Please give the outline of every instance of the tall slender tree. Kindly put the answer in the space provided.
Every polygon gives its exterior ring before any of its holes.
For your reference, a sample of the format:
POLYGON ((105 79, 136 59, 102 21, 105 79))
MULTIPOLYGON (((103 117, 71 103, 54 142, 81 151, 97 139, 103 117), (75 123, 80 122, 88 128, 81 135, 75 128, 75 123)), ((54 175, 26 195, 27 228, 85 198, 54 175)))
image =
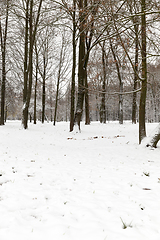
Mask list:
POLYGON ((56 94, 55 107, 54 116, 54 120, 53 124, 55 127, 57 116, 58 103, 59 93, 60 83, 62 71, 63 57, 63 41, 62 39, 62 44, 60 54, 59 67, 58 72, 57 85, 56 94))
POLYGON ((70 132, 73 131, 74 125, 74 120, 75 104, 75 79, 76 63, 76 28, 77 30, 76 23, 76 0, 73 0, 73 5, 72 22, 73 27, 72 32, 72 47, 73 55, 72 60, 73 58, 72 62, 73 60, 72 67, 72 73, 71 90, 71 98, 70 115, 70 132))
POLYGON ((123 65, 118 61, 118 57, 116 52, 110 39, 110 45, 112 53, 116 67, 118 77, 119 81, 119 94, 120 92, 119 97, 119 123, 122 124, 123 124, 123 94, 122 96, 123 92, 123 81, 122 77, 123 65), (122 69, 121 71, 119 70, 122 69))
POLYGON ((75 120, 78 124, 80 128, 80 123, 82 115, 84 98, 85 96, 85 115, 86 117, 85 124, 90 124, 89 107, 89 100, 88 87, 87 72, 87 68, 89 60, 90 50, 91 52, 92 47, 91 45, 94 34, 95 26, 95 18, 98 11, 98 9, 99 1, 93 0, 94 1, 80 0, 78 1, 79 15, 79 51, 78 72, 78 96, 76 110, 75 116, 75 120))
POLYGON ((100 122, 102 123, 106 123, 106 102, 105 104, 106 100, 106 67, 107 63, 106 61, 105 46, 105 41, 103 41, 103 43, 101 47, 102 49, 102 58, 103 72, 102 77, 103 75, 102 80, 102 96, 100 110, 100 122))
POLYGON ((145 111, 146 101, 147 83, 147 61, 146 44, 146 12, 145 14, 146 8, 146 2, 145 0, 141 0, 141 38, 141 46, 142 64, 142 85, 140 101, 139 112, 139 143, 141 143, 141 142, 146 135, 145 118, 145 111))
POLYGON ((2 76, 1 93, 1 110, 0 125, 4 125, 5 123, 5 101, 6 83, 6 50, 7 36, 8 26, 9 8, 9 0, 7 0, 5 3, 5 10, 6 8, 5 15, 5 19, 4 30, 2 26, 1 17, 0 18, 0 41, 1 45, 2 63, 2 76))
POLYGON ((85 55, 85 19, 84 0, 80 0, 78 1, 79 15, 79 48, 78 67, 78 96, 76 110, 75 116, 75 120, 78 124, 80 130, 80 123, 82 115, 83 109, 84 96, 85 88, 84 89, 85 73, 84 63, 85 55))
POLYGON ((23 99, 23 116, 22 121, 24 129, 27 129, 28 127, 28 114, 31 96, 32 86, 33 63, 33 48, 37 31, 40 16, 41 8, 43 0, 40 0, 38 7, 37 14, 35 21, 33 21, 34 16, 33 15, 33 10, 34 4, 33 0, 27 0, 26 2, 25 15, 25 47, 24 66, 24 80, 23 99), (29 41, 29 45, 28 47, 28 43, 29 41))
POLYGON ((36 70, 35 79, 34 94, 34 114, 33 118, 34 120, 34 124, 36 124, 37 120, 37 90, 38 76, 38 56, 37 47, 35 43, 35 47, 36 61, 36 70))
POLYGON ((135 48, 134 53, 135 51, 134 64, 134 79, 133 88, 134 92, 133 93, 132 110, 132 123, 135 124, 136 124, 137 106, 137 92, 135 90, 137 89, 138 85, 138 80, 139 80, 138 76, 138 72, 139 66, 138 68, 139 60, 139 44, 140 40, 139 35, 139 27, 140 23, 139 18, 140 20, 139 16, 137 16, 138 11, 139 13, 139 3, 135 2, 137 1, 135 0, 132 1, 127 3, 128 5, 129 13, 130 13, 132 17, 131 18, 133 23, 134 29, 134 42, 135 48))
MULTIPOLYGON (((138 34, 139 36, 138 30, 139 32, 139 25, 137 21, 137 20, 136 16, 134 22, 135 23, 134 27, 135 31, 135 61, 134 66, 135 64, 134 80, 134 85, 133 90, 136 90, 137 89, 138 83, 138 64, 139 48, 139 38, 138 34)), ((136 120, 137 104, 137 95, 136 91, 133 93, 132 110, 132 123, 135 124, 136 124, 136 120)))

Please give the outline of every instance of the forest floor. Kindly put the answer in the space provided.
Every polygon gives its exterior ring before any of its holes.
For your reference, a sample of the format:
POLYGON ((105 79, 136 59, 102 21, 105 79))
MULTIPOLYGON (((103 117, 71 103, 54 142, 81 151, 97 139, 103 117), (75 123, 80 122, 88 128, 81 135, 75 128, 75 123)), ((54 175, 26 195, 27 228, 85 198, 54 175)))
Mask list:
MULTIPOLYGON (((80 240, 160 240, 160 143, 156 149, 146 148, 143 144, 138 146, 138 124, 132 125, 130 121, 120 125, 116 122, 110 122, 106 124, 101 124, 97 122, 93 122, 90 126, 86 126, 82 123, 82 130, 80 134, 76 129, 71 134, 69 131, 69 123, 60 122, 54 127, 52 123, 48 123, 35 125, 31 123, 28 130, 23 130, 20 121, 8 121, 5 126, 0 126, 0 240, 7 240, 80 240)), ((158 124, 147 124, 147 134, 148 136, 158 124)))

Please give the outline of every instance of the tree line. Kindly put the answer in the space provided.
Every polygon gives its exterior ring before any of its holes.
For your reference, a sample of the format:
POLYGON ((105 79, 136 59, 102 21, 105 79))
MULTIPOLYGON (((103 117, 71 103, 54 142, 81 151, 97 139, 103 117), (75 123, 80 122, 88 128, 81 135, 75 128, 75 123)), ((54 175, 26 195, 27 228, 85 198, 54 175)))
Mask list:
POLYGON ((37 112, 39 108, 42 124, 48 117, 46 113, 50 109, 51 120, 55 126, 61 102, 61 110, 65 108, 66 119, 70 119, 70 132, 74 129, 76 122, 79 127, 83 116, 85 124, 89 124, 93 117, 91 113, 94 111, 94 117, 98 118, 101 123, 106 123, 110 115, 122 125, 126 110, 135 125, 138 119, 139 127, 139 144, 146 136, 146 117, 153 121, 158 121, 159 92, 160 88, 157 75, 159 67, 159 35, 160 7, 157 0, 125 0, 121 1, 113 0, 22 0, 2 0, 0 4, 1 10, 0 26, 1 66, 0 70, 1 74, 0 82, 1 94, 0 125, 4 125, 7 117, 7 112, 10 105, 12 109, 20 107, 22 122, 24 129, 28 128, 29 117, 33 118, 35 125, 37 120, 37 112), (150 117, 150 104, 153 113, 150 117), (115 103, 117 107, 116 111, 111 109, 115 109, 115 103), (129 99, 129 105, 125 99, 129 99), (17 107, 13 106, 13 101, 17 107))

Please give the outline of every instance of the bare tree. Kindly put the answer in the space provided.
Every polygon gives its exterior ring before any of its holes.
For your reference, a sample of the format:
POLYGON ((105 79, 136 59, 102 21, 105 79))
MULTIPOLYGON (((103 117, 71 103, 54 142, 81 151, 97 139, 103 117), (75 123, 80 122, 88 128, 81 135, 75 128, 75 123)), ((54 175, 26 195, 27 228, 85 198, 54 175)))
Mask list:
POLYGON ((9 8, 9 0, 8 0, 4 3, 5 7, 5 19, 4 28, 3 30, 2 21, 0 17, 0 37, 2 60, 2 77, 1 94, 1 112, 0 125, 4 125, 5 123, 5 100, 6 82, 6 50, 7 36, 8 26, 9 8))
POLYGON ((27 0, 26 4, 25 13, 25 55, 24 60, 25 58, 24 65, 24 82, 23 101, 23 118, 22 122, 25 130, 26 129, 28 128, 28 112, 30 103, 32 87, 32 83, 33 65, 33 48, 37 31, 40 15, 42 3, 43 0, 40 0, 38 7, 37 14, 34 25, 33 24, 33 4, 34 4, 33 0, 27 0), (29 50, 28 47, 28 41, 29 43, 29 50))
POLYGON ((54 119, 53 125, 55 126, 56 123, 57 113, 58 102, 59 94, 60 83, 62 71, 63 60, 63 56, 64 52, 63 54, 64 48, 64 39, 62 39, 62 44, 60 54, 59 64, 57 83, 56 95, 55 104, 54 119))
POLYGON ((72 33, 72 47, 73 55, 72 60, 73 58, 72 62, 73 60, 72 67, 72 74, 71 91, 71 98, 70 115, 70 132, 73 131, 74 125, 74 120, 75 104, 75 79, 76 63, 76 31, 77 27, 76 20, 76 0, 73 0, 73 5, 72 22, 73 26, 72 33))
POLYGON ((106 123, 106 108, 105 104, 106 96, 106 71, 107 61, 106 57, 107 59, 105 52, 105 41, 103 41, 103 43, 101 47, 102 49, 102 58, 103 72, 102 77, 103 75, 102 79, 103 77, 102 82, 102 97, 100 109, 100 122, 102 123, 106 123))
MULTIPOLYGON (((57 79, 56 90, 55 103, 54 116, 54 120, 53 125, 55 126, 57 118, 57 115, 58 103, 60 99, 60 86, 62 89, 64 84, 65 85, 67 81, 67 77, 69 72, 70 61, 69 56, 69 45, 70 47, 69 41, 67 38, 68 35, 66 31, 66 30, 65 26, 61 31, 63 32, 61 34, 60 53, 57 54, 59 55, 57 58, 58 63, 57 68, 58 70, 56 75, 57 79)), ((65 94, 64 95, 65 97, 65 94)))
POLYGON ((139 142, 140 144, 144 137, 146 137, 145 119, 145 111, 146 101, 147 83, 147 61, 146 44, 146 13, 145 15, 146 7, 146 2, 145 0, 141 0, 141 10, 142 14, 141 19, 141 46, 142 64, 142 85, 140 101, 139 112, 139 142))
MULTIPOLYGON (((139 60, 138 62, 139 54, 139 30, 140 20, 136 13, 139 12, 139 4, 137 4, 135 0, 128 2, 128 5, 129 11, 132 17, 132 21, 134 26, 134 32, 135 38, 134 36, 135 48, 135 56, 134 65, 135 69, 134 74, 134 83, 133 90, 136 90, 138 85, 138 68, 139 60)), ((135 124, 136 124, 136 120, 137 104, 137 93, 135 92, 133 93, 132 110, 132 123, 135 124)))
POLYGON ((79 17, 79 50, 78 71, 78 96, 76 109, 75 116, 75 122, 77 122, 80 130, 80 122, 82 117, 83 109, 84 95, 85 97, 85 107, 86 119, 85 124, 90 124, 89 107, 88 83, 87 78, 87 67, 89 59, 89 55, 92 47, 91 46, 92 41, 94 34, 94 30, 95 18, 98 11, 98 9, 99 1, 94 1, 80 0, 78 1, 79 17))

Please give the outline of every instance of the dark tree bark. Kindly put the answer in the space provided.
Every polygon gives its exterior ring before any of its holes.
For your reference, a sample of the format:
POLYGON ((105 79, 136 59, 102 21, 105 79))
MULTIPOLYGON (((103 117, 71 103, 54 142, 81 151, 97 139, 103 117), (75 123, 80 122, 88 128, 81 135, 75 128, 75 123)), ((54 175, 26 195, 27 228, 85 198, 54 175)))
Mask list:
MULTIPOLYGON (((123 124, 123 95, 121 94, 119 94, 119 123, 122 124, 123 124)), ((120 81, 120 93, 123 93, 123 83, 124 82, 120 81)))
POLYGON ((145 13, 146 5, 145 0, 141 0, 141 10, 142 14, 141 19, 141 44, 142 66, 142 82, 141 93, 139 111, 139 145, 145 136, 146 137, 145 119, 145 111, 146 101, 147 83, 147 72, 146 49, 146 17, 145 13))
POLYGON ((75 78, 76 62, 76 21, 75 17, 76 5, 76 0, 73 0, 73 14, 72 18, 73 24, 73 33, 72 40, 73 56, 72 71, 72 75, 71 92, 71 99, 70 116, 70 132, 73 131, 74 125, 74 120, 75 104, 75 78))
MULTIPOLYGON (((87 51, 84 63, 85 77, 84 81, 85 89, 85 124, 88 125, 90 124, 89 107, 89 98, 88 85, 87 72, 87 68, 89 57, 89 51, 91 44, 93 33, 93 28, 94 20, 91 26, 90 33, 88 36, 88 31, 84 34, 86 35, 85 38, 86 41, 85 42, 86 49, 87 51)), ((86 0, 84 2, 84 6, 86 9, 88 5, 88 1, 86 0)))
POLYGON ((84 95, 85 97, 85 124, 90 124, 89 107, 89 98, 88 89, 87 72, 87 68, 91 46, 91 44, 94 32, 94 26, 95 16, 98 10, 98 5, 97 1, 93 1, 93 3, 90 10, 88 10, 88 1, 86 0, 79 0, 79 6, 78 4, 79 10, 79 30, 80 34, 79 47, 79 53, 78 74, 78 97, 75 116, 75 120, 78 124, 80 129, 80 123, 82 115, 83 109, 84 95), (91 20, 89 20, 89 13, 91 17, 91 20))
POLYGON ((43 61, 43 66, 44 70, 43 68, 43 74, 42 79, 43 77, 42 92, 42 123, 44 123, 45 117, 45 102, 46 90, 45 92, 46 85, 45 87, 46 83, 45 84, 46 80, 46 59, 45 54, 44 52, 43 61))
POLYGON ((38 70, 36 67, 36 76, 35 83, 34 96, 34 124, 36 124, 37 120, 37 112, 36 114, 37 110, 36 112, 37 106, 37 83, 38 79, 37 72, 38 74, 38 70))
POLYGON ((89 96, 88 87, 87 74, 87 70, 85 70, 85 124, 88 125, 90 124, 90 120, 89 107, 89 96))
POLYGON ((8 23, 9 7, 9 0, 7 0, 6 3, 6 13, 5 20, 4 35, 3 32, 1 22, 1 18, 0 21, 0 37, 1 45, 2 61, 2 76, 1 93, 1 110, 0 125, 4 125, 5 123, 5 99, 6 83, 6 45, 7 39, 8 23))
POLYGON ((88 85, 87 72, 87 68, 89 57, 89 53, 90 43, 88 46, 86 41, 87 48, 87 52, 88 51, 86 55, 85 56, 86 59, 85 60, 83 69, 84 67, 84 88, 85 104, 85 124, 88 125, 90 124, 90 120, 89 107, 89 96, 88 85))
MULTIPOLYGON (((33 76, 32 77, 33 71, 33 0, 30 0, 30 5, 29 22, 29 66, 28 64, 29 77, 27 96, 26 103, 27 111, 29 111, 29 107, 31 95, 32 86, 33 76)), ((27 128, 27 125, 25 125, 25 128, 27 128)))
POLYGON ((22 121, 24 129, 27 129, 28 127, 28 114, 31 96, 32 84, 33 64, 33 48, 37 31, 40 14, 42 3, 43 0, 40 0, 38 8, 37 15, 35 22, 34 29, 33 28, 33 0, 27 0, 26 5, 26 10, 25 36, 25 47, 24 66, 24 81, 23 100, 23 114, 22 121), (28 40, 29 42, 29 50, 28 47, 28 40))
POLYGON ((74 121, 78 124, 80 130, 80 123, 82 115, 83 109, 84 95, 85 91, 84 87, 85 79, 84 59, 85 59, 85 35, 84 31, 85 27, 85 20, 84 5, 83 0, 79 0, 79 21, 79 29, 80 33, 79 46, 79 53, 78 70, 78 96, 76 110, 75 117, 74 121))
POLYGON ((24 108, 24 129, 27 129, 28 127, 28 117, 30 101, 31 96, 32 84, 33 64, 33 32, 33 0, 30 0, 29 17, 29 55, 28 72, 28 79, 27 93, 26 100, 24 108))
POLYGON ((7 120, 8 108, 6 104, 5 107, 5 123, 7 120))
POLYGON ((28 114, 28 109, 26 108, 27 94, 28 78, 28 50, 29 28, 29 0, 26 1, 25 24, 25 41, 24 58, 24 80, 23 97, 23 111, 22 122, 25 129, 27 128, 28 114))
POLYGON ((36 124, 37 120, 37 90, 38 76, 38 54, 36 45, 35 43, 35 47, 36 61, 36 73, 35 80, 34 95, 34 118, 33 116, 34 120, 34 124, 36 124))

